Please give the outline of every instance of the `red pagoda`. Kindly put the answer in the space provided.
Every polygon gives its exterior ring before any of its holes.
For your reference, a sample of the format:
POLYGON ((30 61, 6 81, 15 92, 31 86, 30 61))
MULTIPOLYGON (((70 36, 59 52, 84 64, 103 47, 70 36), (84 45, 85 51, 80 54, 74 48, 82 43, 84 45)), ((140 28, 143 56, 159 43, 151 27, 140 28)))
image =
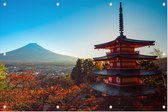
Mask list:
POLYGON ((119 16, 119 26, 120 36, 118 36, 115 40, 105 43, 97 45, 95 45, 95 49, 107 49, 110 51, 106 53, 106 56, 94 58, 95 61, 104 61, 108 63, 108 68, 104 70, 97 70, 93 71, 94 74, 100 76, 100 75, 105 77, 104 82, 105 83, 101 83, 93 84, 91 87, 96 90, 109 95, 114 96, 120 96, 118 95, 127 96, 139 96, 153 94, 155 93, 155 87, 149 86, 142 84, 141 77, 155 76, 160 74, 160 70, 141 70, 137 63, 138 60, 154 60, 158 57, 156 56, 152 56, 138 54, 140 53, 134 49, 146 46, 153 46, 155 42, 156 41, 140 40, 136 40, 127 38, 123 33, 124 29, 123 28, 123 22, 122 5, 120 1, 119 16))

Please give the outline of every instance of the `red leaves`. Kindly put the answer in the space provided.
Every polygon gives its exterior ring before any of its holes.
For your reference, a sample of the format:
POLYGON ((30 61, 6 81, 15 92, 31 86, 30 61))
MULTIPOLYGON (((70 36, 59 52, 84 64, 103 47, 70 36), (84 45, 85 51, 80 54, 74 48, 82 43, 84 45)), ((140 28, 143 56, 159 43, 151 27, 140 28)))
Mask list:
POLYGON ((29 88, 34 88, 36 86, 37 82, 36 78, 31 74, 25 73, 27 74, 12 74, 8 75, 8 80, 12 88, 20 88, 24 89, 29 88))
POLYGON ((88 86, 86 84, 82 84, 79 86, 75 85, 71 85, 68 87, 64 87, 62 83, 54 85, 48 85, 44 87, 40 87, 36 85, 38 85, 40 81, 37 81, 36 77, 30 73, 26 73, 22 74, 12 74, 8 75, 7 79, 10 86, 11 87, 6 90, 4 90, 0 91, 0 102, 3 104, 7 104, 8 106, 8 110, 38 110, 39 106, 49 105, 53 108, 50 110, 58 110, 56 109, 56 105, 60 105, 60 110, 91 110, 91 109, 95 110, 96 108, 95 103, 96 103, 95 99, 96 101, 95 97, 89 97, 91 98, 87 100, 83 100, 82 97, 83 93, 88 86))

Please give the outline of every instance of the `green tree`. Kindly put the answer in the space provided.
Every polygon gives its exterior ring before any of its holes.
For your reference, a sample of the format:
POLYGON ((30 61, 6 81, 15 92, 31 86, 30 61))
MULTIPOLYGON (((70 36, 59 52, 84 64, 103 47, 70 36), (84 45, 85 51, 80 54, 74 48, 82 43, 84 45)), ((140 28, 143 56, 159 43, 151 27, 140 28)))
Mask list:
MULTIPOLYGON (((156 77, 145 77, 141 78, 144 83, 148 85, 160 85, 165 86, 165 82, 166 82, 164 78, 163 77, 163 73, 160 74, 156 77)), ((159 70, 159 66, 155 63, 152 61, 141 61, 137 63, 141 64, 140 65, 140 68, 144 70, 159 70)))
POLYGON ((154 51, 149 53, 153 55, 155 56, 158 56, 159 60, 161 57, 162 59, 163 53, 159 48, 154 48, 154 51))
MULTIPOLYGON (((162 63, 161 62, 161 58, 163 58, 163 52, 158 48, 156 49, 155 47, 153 52, 151 52, 152 55, 157 56, 158 56, 158 66, 162 66, 161 65, 162 63)), ((166 76, 162 73, 160 76, 162 77, 164 84, 165 88, 167 84, 166 81, 167 83, 166 79, 168 79, 164 77, 166 76)), ((158 67, 158 68, 159 68, 160 67, 158 67)))
POLYGON ((6 78, 7 78, 6 75, 6 69, 4 65, 2 64, 0 64, 0 90, 6 88, 8 84, 7 85, 6 78))
POLYGON ((93 66, 95 66, 93 60, 91 59, 85 59, 83 63, 83 68, 84 78, 82 78, 86 81, 90 81, 89 82, 93 81, 93 78, 92 73, 95 67, 93 66))
POLYGON ((76 83, 77 84, 83 83, 86 82, 90 82, 94 81, 95 78, 94 77, 92 74, 93 70, 95 70, 95 64, 93 60, 91 59, 78 59, 76 64, 72 71, 71 76, 71 77, 76 83))
POLYGON ((139 64, 141 69, 148 70, 156 70, 160 67, 152 61, 141 61, 137 63, 139 64))
POLYGON ((75 66, 72 71, 71 76, 71 78, 76 82, 74 83, 80 84, 81 83, 81 79, 83 74, 83 59, 78 59, 75 66))

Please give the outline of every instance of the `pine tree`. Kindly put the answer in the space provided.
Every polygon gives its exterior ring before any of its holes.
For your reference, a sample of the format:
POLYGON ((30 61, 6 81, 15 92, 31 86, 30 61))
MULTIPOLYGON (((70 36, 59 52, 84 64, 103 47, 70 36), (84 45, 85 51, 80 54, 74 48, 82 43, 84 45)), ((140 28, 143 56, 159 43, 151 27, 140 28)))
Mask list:
POLYGON ((87 81, 91 82, 92 80, 93 82, 93 78, 92 73, 94 69, 94 65, 95 66, 92 59, 85 59, 83 63, 84 76, 84 80, 87 81))
POLYGON ((78 84, 82 83, 81 82, 81 80, 83 73, 83 66, 82 68, 83 64, 83 59, 78 59, 75 66, 72 71, 71 76, 72 79, 78 84))
POLYGON ((76 83, 77 84, 78 84, 86 82, 91 82, 95 79, 94 78, 92 74, 93 70, 95 69, 95 65, 92 59, 78 59, 76 64, 72 71, 71 76, 71 77, 76 83))

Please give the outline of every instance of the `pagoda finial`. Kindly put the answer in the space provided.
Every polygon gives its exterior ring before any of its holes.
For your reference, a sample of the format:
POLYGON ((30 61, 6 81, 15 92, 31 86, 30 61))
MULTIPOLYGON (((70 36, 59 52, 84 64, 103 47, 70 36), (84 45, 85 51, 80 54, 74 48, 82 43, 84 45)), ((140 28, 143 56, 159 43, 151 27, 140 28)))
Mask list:
POLYGON ((122 3, 120 2, 119 15, 119 27, 120 35, 123 35, 124 28, 123 27, 123 18, 122 7, 122 3))

